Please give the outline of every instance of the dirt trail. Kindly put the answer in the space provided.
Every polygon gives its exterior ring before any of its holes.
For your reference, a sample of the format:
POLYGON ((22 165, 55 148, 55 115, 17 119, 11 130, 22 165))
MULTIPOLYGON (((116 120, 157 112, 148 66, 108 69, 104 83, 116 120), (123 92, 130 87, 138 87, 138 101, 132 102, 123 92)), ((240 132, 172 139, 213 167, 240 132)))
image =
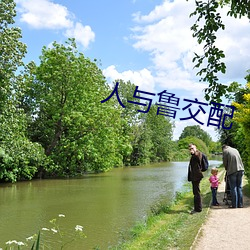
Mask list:
POLYGON ((223 181, 220 185, 218 189, 218 193, 217 197, 220 204, 220 206, 216 207, 211 207, 208 212, 208 216, 207 220, 203 225, 191 249, 196 250, 209 250, 213 249, 220 250, 218 249, 243 250, 250 250, 250 238, 249 234, 250 230, 250 199, 244 196, 243 200, 244 206, 243 208, 231 209, 223 201, 225 190, 225 182, 223 181))

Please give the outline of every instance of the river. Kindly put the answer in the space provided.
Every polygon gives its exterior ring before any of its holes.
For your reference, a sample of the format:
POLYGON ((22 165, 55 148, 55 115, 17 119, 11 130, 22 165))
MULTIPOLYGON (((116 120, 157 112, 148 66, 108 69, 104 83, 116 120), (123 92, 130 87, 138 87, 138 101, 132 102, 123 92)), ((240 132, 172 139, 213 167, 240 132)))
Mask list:
MULTIPOLYGON (((43 228, 51 229, 53 226, 49 221, 54 218, 56 218, 62 232, 66 234, 64 237, 66 241, 74 234, 76 225, 83 225, 83 232, 88 236, 84 239, 73 242, 63 249, 79 250, 92 249, 98 246, 102 249, 106 249, 112 245, 116 245, 121 237, 121 233, 129 229, 138 221, 142 221, 146 216, 149 211, 151 206, 162 199, 167 198, 170 202, 173 198, 176 192, 181 190, 183 186, 187 181, 187 166, 188 162, 167 162, 169 163, 152 164, 147 166, 137 167, 117 168, 105 173, 91 175, 87 175, 82 178, 76 179, 66 179, 38 180, 19 182, 15 184, 1 184, 0 189, 0 248, 5 249, 5 241, 14 240, 25 242, 26 238, 36 233, 43 228)), ((54 243, 60 239, 60 234, 42 230, 42 240, 46 240, 47 245, 54 243)), ((222 161, 212 160, 209 165, 218 166, 222 161)), ((51 249, 58 249, 54 247, 51 249)))

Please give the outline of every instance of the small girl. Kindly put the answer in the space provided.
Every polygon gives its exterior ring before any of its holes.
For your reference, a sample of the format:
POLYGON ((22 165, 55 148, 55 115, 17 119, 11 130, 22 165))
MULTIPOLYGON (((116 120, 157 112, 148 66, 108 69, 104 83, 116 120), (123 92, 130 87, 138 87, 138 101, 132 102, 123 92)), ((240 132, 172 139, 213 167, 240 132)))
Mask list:
POLYGON ((217 193, 218 185, 220 184, 219 180, 217 176, 218 172, 218 169, 216 168, 212 168, 211 171, 211 175, 209 179, 210 183, 211 183, 212 199, 212 205, 215 206, 219 206, 219 204, 217 200, 217 193))

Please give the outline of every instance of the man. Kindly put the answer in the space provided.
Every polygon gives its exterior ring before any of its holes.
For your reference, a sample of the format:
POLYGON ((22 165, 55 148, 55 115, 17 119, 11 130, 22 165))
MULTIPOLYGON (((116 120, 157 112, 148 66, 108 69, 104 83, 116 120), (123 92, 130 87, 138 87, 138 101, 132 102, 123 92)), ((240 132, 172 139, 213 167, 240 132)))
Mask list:
POLYGON ((242 179, 244 172, 244 165, 243 165, 241 157, 237 149, 234 148, 227 145, 223 145, 222 147, 223 153, 223 164, 227 172, 227 177, 229 182, 231 195, 232 199, 232 204, 228 207, 233 208, 242 208, 243 206, 242 184, 242 179))
POLYGON ((201 169, 202 152, 198 151, 195 144, 189 144, 189 148, 191 155, 188 171, 188 181, 190 181, 192 182, 192 186, 194 198, 194 208, 191 212, 191 214, 192 214, 203 211, 202 210, 202 206, 200 190, 200 182, 203 177, 203 175, 201 169))

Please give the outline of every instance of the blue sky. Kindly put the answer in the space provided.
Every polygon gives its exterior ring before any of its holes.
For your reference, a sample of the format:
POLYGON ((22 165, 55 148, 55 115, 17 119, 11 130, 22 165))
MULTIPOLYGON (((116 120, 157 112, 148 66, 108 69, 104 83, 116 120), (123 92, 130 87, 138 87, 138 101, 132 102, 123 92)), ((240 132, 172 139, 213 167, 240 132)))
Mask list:
MULTIPOLYGON (((65 0, 16 0, 17 10, 16 24, 22 28, 23 40, 28 46, 28 53, 25 60, 27 62, 33 60, 38 63, 42 47, 48 46, 54 41, 63 42, 69 37, 75 37, 80 51, 87 57, 101 61, 99 66, 110 83, 116 79, 129 80, 138 86, 140 90, 156 93, 166 90, 182 100, 185 98, 192 99, 196 98, 200 101, 206 102, 203 98, 203 90, 207 85, 199 82, 192 61, 193 53, 202 51, 202 47, 198 45, 192 35, 190 28, 195 19, 189 19, 189 15, 194 9, 194 1, 178 0, 171 1, 163 0, 123 0, 119 1, 111 0, 101 1, 93 0, 89 1, 65 0)), ((250 23, 247 18, 237 19, 226 16, 227 9, 222 9, 221 14, 227 30, 219 33, 217 44, 226 53, 227 74, 220 76, 220 82, 228 84, 235 80, 245 85, 246 70, 250 69, 250 23)), ((177 139, 185 126, 198 125, 194 120, 181 121, 177 117, 174 121, 176 126, 173 139, 177 139)), ((214 131, 214 126, 206 126, 207 115, 201 114, 199 120, 205 122, 201 128, 205 130, 216 140, 216 135, 214 131)))

